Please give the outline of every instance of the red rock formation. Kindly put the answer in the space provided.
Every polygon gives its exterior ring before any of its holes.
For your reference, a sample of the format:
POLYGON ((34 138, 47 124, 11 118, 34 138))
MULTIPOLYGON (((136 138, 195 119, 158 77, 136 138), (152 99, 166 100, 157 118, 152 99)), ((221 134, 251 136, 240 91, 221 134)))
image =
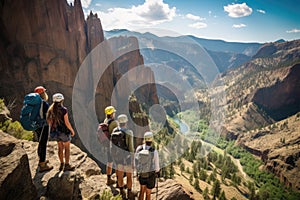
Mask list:
POLYGON ((54 0, 56 1, 46 1, 34 0, 29 2, 11 1, 2 0, 1 4, 0 15, 1 26, 3 27, 1 37, 2 54, 1 65, 1 84, 7 87, 1 87, 0 92, 1 96, 6 98, 6 100, 12 99, 16 99, 16 109, 11 112, 14 119, 18 119, 20 109, 24 94, 32 91, 34 87, 41 84, 47 87, 50 94, 59 91, 64 93, 67 99, 67 103, 70 104, 71 89, 79 66, 85 57, 87 52, 86 46, 85 23, 84 17, 80 1, 75 1, 73 6, 68 5, 66 1, 54 0))
POLYGON ((259 89, 254 95, 252 101, 258 105, 264 108, 267 112, 273 119, 278 120, 283 119, 298 112, 300 109, 300 89, 299 91, 300 81, 299 77, 300 69, 300 64, 296 64, 290 68, 287 76, 284 80, 276 82, 277 83, 269 87, 259 89))
MULTIPOLYGON (((58 0, 50 1, 45 1, 35 0, 28 2, 20 2, 16 0, 8 1, 4 0, 1 2, 0 13, 1 40, 0 42, 1 56, 0 61, 1 81, 1 85, 7 87, 0 87, 0 96, 17 100, 17 107, 12 113, 13 118, 17 119, 24 94, 32 91, 35 86, 42 84, 47 88, 50 95, 58 91, 64 93, 66 97, 66 104, 71 105, 71 100, 72 88, 78 69, 88 54, 99 44, 104 41, 103 31, 100 20, 92 11, 85 22, 80 0, 75 0, 74 5, 70 5, 65 1, 58 0)), ((138 49, 127 54, 115 62, 117 67, 113 69, 114 63, 108 67, 104 77, 99 82, 96 96, 103 96, 98 100, 104 104, 110 104, 110 98, 114 85, 121 75, 118 71, 120 63, 127 59, 128 70, 143 64, 143 59, 138 49), (102 88, 106 88, 104 92, 102 88)), ((124 44, 132 44, 138 48, 138 43, 136 39, 132 37, 128 39, 116 39, 116 47, 120 47, 124 44)), ((146 71, 142 77, 153 79, 153 73, 146 71)), ((110 49, 105 52, 99 52, 107 55, 99 57, 109 57, 110 49)), ((102 105, 100 110, 102 111, 106 105, 102 105)), ((87 84, 88 87, 93 85, 87 84)))
MULTIPOLYGON (((116 45, 109 46, 105 43, 105 51, 98 52, 96 47, 105 41, 100 20, 97 15, 91 12, 85 21, 83 12, 80 0, 75 0, 73 5, 69 5, 66 0, 55 0, 51 1, 37 0, 26 2, 15 0, 1 0, 0 7, 0 26, 1 30, 0 37, 0 97, 4 97, 7 103, 14 103, 11 109, 11 117, 18 121, 24 95, 32 91, 38 85, 42 85, 46 87, 51 101, 51 97, 54 93, 59 92, 63 93, 65 97, 65 104, 70 110, 70 118, 72 123, 72 101, 73 85, 79 69, 91 52, 98 54, 92 57, 92 64, 89 68, 86 73, 77 77, 82 89, 87 91, 84 108, 96 107, 97 116, 101 122, 104 118, 104 108, 111 103, 114 87, 118 99, 123 98, 128 100, 128 95, 124 96, 127 84, 115 87, 124 72, 123 66, 129 70, 135 67, 143 64, 143 58, 138 49, 138 42, 134 37, 129 38, 115 39, 116 45), (104 63, 112 58, 113 54, 111 47, 122 47, 125 45, 133 45, 137 50, 129 52, 118 59, 113 59, 111 63, 107 66, 103 66, 104 63), (96 67, 104 67, 100 70, 105 70, 98 83, 91 81, 92 77, 99 69, 96 67), (94 92, 96 100, 92 101, 94 92)), ((152 86, 147 86, 140 94, 145 102, 157 103, 156 89, 152 86)), ((137 69, 133 79, 139 78, 153 80, 154 78, 152 71, 146 67, 142 71, 137 69)))

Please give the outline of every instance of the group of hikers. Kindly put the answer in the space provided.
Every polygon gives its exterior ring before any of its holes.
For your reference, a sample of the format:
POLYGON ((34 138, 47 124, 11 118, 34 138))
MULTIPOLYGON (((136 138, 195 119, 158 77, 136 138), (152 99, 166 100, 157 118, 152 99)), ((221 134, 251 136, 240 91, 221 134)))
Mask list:
MULTIPOLYGON (((145 132, 144 137, 144 142, 134 150, 133 131, 127 127, 128 119, 127 115, 121 113, 115 120, 116 110, 113 106, 107 106, 104 110, 106 117, 103 123, 107 125, 106 142, 100 144, 105 149, 107 156, 106 171, 107 179, 106 183, 109 187, 115 183, 120 192, 119 192, 123 199, 134 199, 136 195, 132 189, 133 175, 136 170, 137 176, 140 185, 139 200, 151 200, 151 190, 155 187, 157 178, 160 171, 158 153, 153 146, 153 133, 149 131, 145 132), (114 166, 117 179, 116 181, 112 179, 113 167, 114 166), (126 173, 126 186, 123 179, 126 173), (127 194, 125 191, 127 188, 127 194)), ((58 155, 60 163, 59 171, 75 171, 75 166, 70 165, 70 147, 71 139, 75 134, 74 129, 69 121, 68 110, 63 104, 64 98, 63 94, 59 93, 55 93, 52 98, 52 103, 49 107, 48 100, 47 90, 43 86, 39 86, 34 89, 34 93, 38 94, 42 100, 41 109, 41 116, 44 120, 43 124, 38 128, 35 131, 39 139, 38 151, 39 161, 39 172, 51 171, 53 168, 46 159, 46 151, 49 134, 52 139, 57 141, 58 147, 58 155)), ((101 128, 99 124, 98 134, 101 128)))

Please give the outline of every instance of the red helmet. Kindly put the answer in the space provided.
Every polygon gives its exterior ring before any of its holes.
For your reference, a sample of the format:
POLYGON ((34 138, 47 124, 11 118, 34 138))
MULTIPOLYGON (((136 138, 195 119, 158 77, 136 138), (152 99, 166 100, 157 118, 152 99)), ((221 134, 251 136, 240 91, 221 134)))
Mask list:
POLYGON ((41 94, 45 92, 46 90, 43 86, 39 86, 35 88, 34 91, 36 93, 41 94))

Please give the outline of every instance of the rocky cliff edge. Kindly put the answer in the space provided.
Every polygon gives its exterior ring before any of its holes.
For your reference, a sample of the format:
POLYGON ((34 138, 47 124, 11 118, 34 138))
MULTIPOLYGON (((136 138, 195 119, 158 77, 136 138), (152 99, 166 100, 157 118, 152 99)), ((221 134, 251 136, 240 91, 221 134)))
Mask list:
MULTIPOLYGON (((0 132, 0 199, 88 199, 100 199, 100 196, 104 190, 109 190, 116 196, 119 190, 114 187, 109 187, 105 185, 106 177, 101 171, 96 162, 91 159, 75 145, 71 144, 71 152, 70 161, 76 168, 74 172, 60 172, 58 168, 60 163, 57 154, 57 144, 53 141, 48 141, 47 152, 47 158, 50 164, 55 167, 49 172, 38 173, 38 162, 37 149, 38 143, 24 140, 19 140, 1 131, 0 132)), ((171 180, 167 180, 158 184, 158 195, 157 199, 182 199, 187 200, 191 198, 184 190, 181 184, 171 180)), ((134 179, 134 189, 138 192, 139 185, 136 179, 134 179)), ((153 188, 153 195, 156 195, 156 190, 153 188)))

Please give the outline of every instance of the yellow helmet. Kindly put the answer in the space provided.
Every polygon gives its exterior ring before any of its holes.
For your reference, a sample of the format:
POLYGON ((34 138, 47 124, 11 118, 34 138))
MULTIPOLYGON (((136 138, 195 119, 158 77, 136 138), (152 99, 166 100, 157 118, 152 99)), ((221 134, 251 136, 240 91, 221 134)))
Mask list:
POLYGON ((115 108, 113 106, 109 106, 105 108, 105 113, 106 115, 110 115, 115 112, 116 112, 115 108))

